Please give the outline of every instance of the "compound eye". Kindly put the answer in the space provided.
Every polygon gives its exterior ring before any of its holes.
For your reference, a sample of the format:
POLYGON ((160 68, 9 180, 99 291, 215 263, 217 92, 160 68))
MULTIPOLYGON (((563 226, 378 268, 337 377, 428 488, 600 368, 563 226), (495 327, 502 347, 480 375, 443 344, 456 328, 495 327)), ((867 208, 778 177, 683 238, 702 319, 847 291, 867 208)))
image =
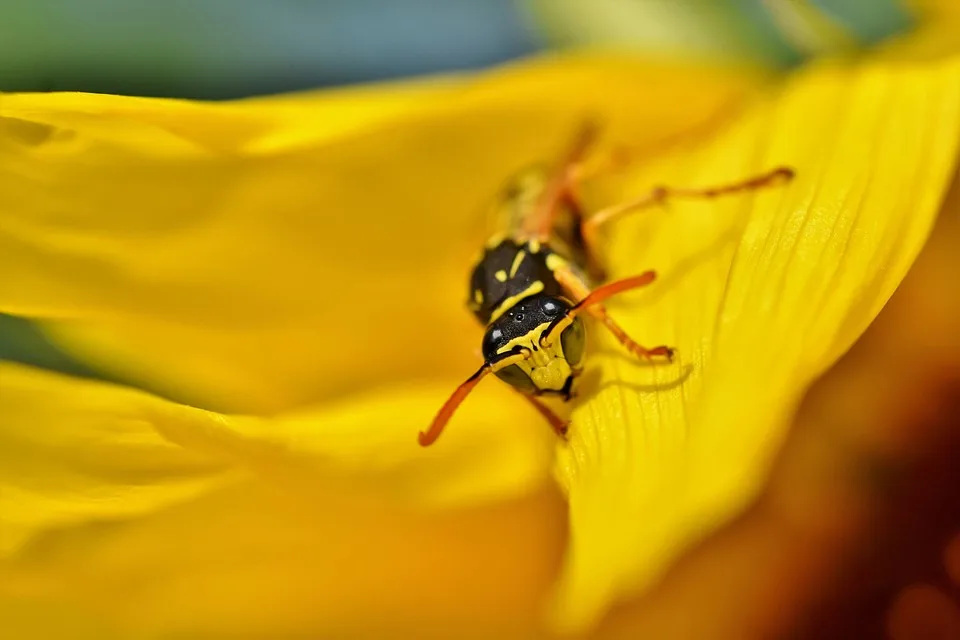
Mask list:
POLYGON ((585 332, 583 322, 579 317, 575 317, 572 324, 563 331, 561 335, 561 344, 564 356, 568 363, 573 366, 577 366, 582 360, 585 342, 585 332))
POLYGON ((517 365, 514 364, 501 369, 494 374, 500 379, 521 391, 535 391, 535 386, 531 378, 517 365))
POLYGON ((503 334, 500 328, 494 327, 487 331, 483 338, 481 351, 485 360, 490 360, 495 356, 500 346, 503 339, 503 334))
POLYGON ((563 309, 561 305, 554 299, 547 298, 541 302, 541 309, 546 316, 551 317, 555 317, 561 313, 563 309))

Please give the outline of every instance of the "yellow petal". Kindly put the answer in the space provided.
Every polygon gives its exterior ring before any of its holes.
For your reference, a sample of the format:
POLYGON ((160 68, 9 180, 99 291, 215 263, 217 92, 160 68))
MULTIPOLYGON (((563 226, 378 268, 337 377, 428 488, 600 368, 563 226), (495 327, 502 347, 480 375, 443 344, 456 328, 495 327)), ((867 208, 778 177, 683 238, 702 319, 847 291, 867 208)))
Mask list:
POLYGON ((756 86, 756 78, 739 72, 644 62, 630 58, 594 56, 534 60, 468 81, 450 79, 218 104, 74 94, 0 96, 0 311, 39 319, 63 345, 104 370, 192 404, 229 411, 275 411, 400 380, 435 377, 452 384, 474 368, 480 332, 464 309, 465 275, 478 244, 480 212, 505 177, 523 165, 554 156, 577 119, 590 112, 602 117, 619 140, 630 140, 642 150, 709 120, 756 86))
POLYGON ((519 414, 511 403, 494 401, 504 390, 492 385, 479 391, 476 401, 485 411, 464 412, 442 446, 425 452, 414 437, 434 415, 437 397, 448 390, 438 385, 384 387, 342 401, 271 418, 229 416, 183 406, 123 387, 51 374, 28 367, 0 362, 0 541, 0 554, 49 529, 84 522, 92 518, 136 516, 235 480, 238 471, 284 478, 305 488, 345 483, 367 490, 392 504, 434 507, 487 502, 493 497, 523 496, 549 479, 552 439, 547 429, 519 428, 535 424, 538 416, 519 414))
POLYGON ((15 550, 37 533, 98 519, 135 517, 192 497, 235 478, 225 461, 185 449, 158 432, 151 415, 164 405, 141 393, 121 390, 99 383, 83 382, 0 361, 0 557, 15 550))
POLYGON ((464 637, 456 631, 469 628, 472 638, 533 637, 538 603, 550 582, 561 547, 560 537, 546 527, 562 518, 561 501, 546 491, 515 503, 448 514, 407 513, 331 488, 304 496, 292 497, 266 483, 242 483, 145 518, 61 532, 24 556, 0 565, 0 632, 5 637, 27 640, 55 638, 228 637, 464 637))
POLYGON ((554 610, 555 623, 567 629, 590 624, 611 601, 652 584, 684 547, 737 512, 758 490, 801 392, 854 342, 890 296, 924 243, 955 167, 960 129, 960 57, 928 63, 824 63, 803 71, 723 133, 688 153, 674 152, 640 168, 616 195, 622 200, 658 185, 707 186, 735 181, 785 164, 797 170, 793 183, 753 194, 700 202, 672 200, 667 206, 625 219, 609 231, 608 255, 614 278, 657 268, 661 279, 646 292, 627 295, 609 305, 612 314, 642 343, 676 345, 680 355, 675 365, 650 367, 632 361, 605 335, 589 366, 604 372, 575 411, 569 446, 561 448, 557 473, 570 494, 571 547, 554 610))
POLYGON ((107 370, 204 406, 270 412, 299 407, 271 418, 225 417, 97 383, 77 383, 4 364, 0 405, 11 457, 22 453, 23 464, 6 477, 0 511, 5 550, 39 548, 37 559, 11 561, 0 581, 15 591, 2 607, 33 624, 48 603, 97 616, 120 601, 136 618, 129 625, 192 625, 185 617, 214 622, 227 609, 239 628, 283 629, 284 616, 362 621, 360 595, 385 606, 397 591, 404 608, 427 602, 406 620, 459 611, 535 610, 530 580, 544 588, 564 528, 535 494, 507 510, 523 514, 516 548, 513 515, 500 530, 489 506, 397 525, 391 510, 530 494, 548 471, 551 436, 546 429, 514 428, 520 414, 509 389, 488 384, 460 415, 441 448, 424 452, 414 437, 473 363, 480 332, 463 308, 463 277, 478 243, 479 210, 507 173, 553 153, 583 112, 598 113, 641 149, 708 119, 754 86, 752 78, 605 58, 531 63, 470 83, 433 84, 216 105, 67 94, 0 97, 0 310, 38 319, 67 345, 107 370), (431 527, 438 527, 441 580, 435 580, 422 554, 402 566, 399 579, 377 580, 412 542, 431 527), (278 513, 254 484, 261 477, 302 497, 295 508, 278 513), (182 559, 167 548, 203 535, 199 551, 182 559), (337 586, 351 568, 332 562, 339 554, 357 560, 357 583, 337 586), (249 528, 254 534, 253 548, 217 548, 249 528), (261 607, 247 606, 276 580, 287 586, 261 607), (208 583, 224 597, 198 603, 192 584, 208 583), (316 607, 315 600, 344 588, 355 600, 316 607), (116 447, 125 441, 144 442, 146 460, 116 447), (180 469, 196 453, 210 475, 180 469), (101 521, 121 523, 121 533, 102 536, 101 521), (475 579, 487 597, 454 586, 475 579), (18 443, 40 426, 52 436, 18 443), (60 541, 63 551, 51 557, 44 540, 60 541), (315 504, 323 523, 305 520, 315 504), (506 544, 507 556, 483 552, 506 544), (172 459, 150 465, 159 450, 172 459), (518 580, 523 594, 501 585, 518 580), (130 465, 115 472, 111 459, 130 465), (140 611, 166 601, 162 611, 140 611))
MULTIPOLYGON (((77 380, 16 365, 0 365, 0 637, 29 639, 55 637, 163 637, 258 636, 312 633, 325 637, 407 635, 414 631, 471 628, 483 638, 507 631, 519 635, 537 623, 536 610, 558 565, 564 532, 564 507, 555 490, 530 484, 524 497, 491 505, 439 511, 415 509, 394 498, 406 489, 374 486, 393 482, 390 473, 380 476, 378 459, 356 474, 323 475, 311 455, 312 441, 327 437, 327 425, 338 422, 336 409, 313 421, 314 431, 296 433, 281 421, 262 422, 200 411, 104 383, 77 380), (255 443, 248 434, 268 432, 270 427, 297 440, 255 443)), ((422 481, 438 474, 436 465, 422 459, 415 476, 422 481)), ((355 409, 339 421, 357 419, 364 411, 355 409)), ((456 478, 456 470, 443 469, 443 476, 456 478)))

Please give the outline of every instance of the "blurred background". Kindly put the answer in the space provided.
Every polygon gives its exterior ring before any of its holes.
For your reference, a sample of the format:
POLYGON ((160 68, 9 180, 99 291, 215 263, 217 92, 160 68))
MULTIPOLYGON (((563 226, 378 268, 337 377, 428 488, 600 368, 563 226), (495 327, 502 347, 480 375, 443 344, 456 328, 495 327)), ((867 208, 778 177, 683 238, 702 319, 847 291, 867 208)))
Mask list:
POLYGON ((76 90, 142 95, 220 99, 389 79, 419 74, 471 70, 551 49, 588 45, 623 46, 674 55, 745 59, 776 66, 789 66, 825 49, 870 43, 909 27, 911 17, 902 0, 270 0, 166 0, 0 0, 0 91, 76 90))

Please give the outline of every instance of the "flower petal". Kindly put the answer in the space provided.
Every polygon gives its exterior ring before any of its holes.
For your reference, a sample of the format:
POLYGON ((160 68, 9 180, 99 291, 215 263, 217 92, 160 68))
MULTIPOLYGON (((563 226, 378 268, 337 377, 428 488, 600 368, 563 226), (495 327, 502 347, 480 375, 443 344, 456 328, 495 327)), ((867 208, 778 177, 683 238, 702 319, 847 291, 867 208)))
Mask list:
POLYGON ((567 629, 589 625, 611 601, 650 585, 686 546, 734 514, 757 493, 802 391, 856 340, 891 295, 923 245, 955 169, 960 131, 960 57, 928 63, 823 63, 803 71, 723 133, 691 151, 671 153, 637 170, 617 197, 636 197, 657 184, 689 187, 725 184, 787 164, 798 172, 792 184, 709 201, 671 200, 667 206, 620 221, 609 233, 609 260, 614 278, 656 268, 662 278, 650 291, 611 302, 610 310, 630 334, 651 345, 670 344, 680 348, 676 365, 650 367, 631 361, 605 336, 590 366, 604 371, 575 411, 569 446, 560 448, 558 475, 570 494, 571 547, 554 613, 557 625, 567 629))
POLYGON ((155 429, 150 415, 160 403, 139 392, 124 391, 105 384, 78 381, 26 367, 0 362, 0 557, 14 550, 37 533, 94 519, 135 517, 206 492, 235 477, 224 460, 198 454, 171 442, 155 429))
POLYGON ((413 376, 458 380, 474 369, 480 332, 464 309, 464 279, 479 242, 481 210, 507 175, 526 164, 555 156, 576 120, 588 113, 601 115, 617 139, 630 139, 643 150, 705 122, 755 88, 757 77, 738 71, 643 62, 631 58, 592 56, 531 61, 468 81, 449 79, 216 104, 77 94, 5 95, 0 104, 0 311, 39 319, 64 346, 108 372, 192 404, 229 411, 276 411, 413 376))
POLYGON ((518 414, 512 403, 495 401, 504 390, 495 385, 478 391, 477 403, 486 411, 465 412, 439 449, 424 451, 414 437, 435 412, 435 397, 446 390, 435 385, 385 388, 310 409, 269 418, 224 415, 172 403, 146 393, 104 383, 51 374, 32 368, 0 362, 0 463, 0 524, 0 553, 41 532, 94 518, 136 516, 234 481, 240 471, 284 479, 308 492, 309 488, 348 483, 393 504, 428 507, 488 502, 493 498, 525 495, 549 479, 552 439, 546 429, 509 428, 523 419, 533 424, 538 416, 518 414))
MULTIPOLYGON (((210 637, 302 633, 325 636, 408 635, 416 629, 472 628, 481 638, 508 631, 520 635, 537 623, 536 608, 556 573, 564 535, 564 506, 556 490, 541 482, 520 499, 466 509, 423 510, 393 499, 403 488, 382 491, 374 484, 391 482, 389 475, 377 476, 377 461, 355 477, 322 477, 307 458, 318 432, 299 432, 302 441, 260 448, 237 432, 291 431, 279 423, 229 417, 169 403, 144 393, 97 382, 82 381, 21 366, 0 363, 0 637, 210 637)), ((420 465, 417 480, 428 481, 438 470, 429 460, 420 465)), ((456 485, 456 470, 440 469, 456 485)))

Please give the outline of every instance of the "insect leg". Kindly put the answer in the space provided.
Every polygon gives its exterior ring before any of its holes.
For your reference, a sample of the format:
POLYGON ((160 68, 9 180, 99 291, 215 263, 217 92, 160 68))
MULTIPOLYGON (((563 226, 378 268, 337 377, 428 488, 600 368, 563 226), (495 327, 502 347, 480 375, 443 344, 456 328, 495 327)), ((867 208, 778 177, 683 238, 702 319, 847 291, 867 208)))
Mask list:
MULTIPOLYGON (((606 284, 593 291, 567 266, 563 266, 554 271, 556 279, 572 299, 579 301, 573 311, 578 312, 581 308, 602 322, 606 327, 628 351, 641 358, 665 357, 671 359, 675 351, 671 348, 663 345, 647 348, 634 341, 609 315, 601 300, 620 292, 648 285, 655 279, 655 272, 649 271, 635 277, 606 284)), ((563 330, 559 323, 557 329, 563 330)))
POLYGON ((591 280, 595 282, 605 281, 606 277, 606 272, 597 252, 588 244, 583 234, 585 222, 588 218, 587 209, 576 190, 575 183, 571 183, 563 193, 561 202, 572 215, 572 223, 571 236, 569 240, 572 257, 582 264, 591 280))
POLYGON ((752 191, 758 189, 782 184, 792 179, 795 171, 787 167, 779 167, 769 172, 733 183, 711 187, 695 188, 658 187, 638 198, 609 207, 596 212, 583 220, 581 233, 588 253, 593 254, 597 251, 597 236, 600 227, 627 214, 660 204, 672 198, 710 199, 727 195, 752 191))
POLYGON ((682 131, 670 133, 655 140, 649 140, 640 145, 622 143, 615 146, 596 162, 588 166, 584 163, 574 168, 574 182, 584 182, 601 175, 621 171, 642 161, 646 158, 663 155, 673 149, 690 146, 709 136, 721 125, 737 115, 741 108, 738 100, 731 100, 726 104, 720 105, 712 115, 682 131))
POLYGON ((538 239, 542 242, 548 241, 563 200, 568 191, 576 169, 597 137, 598 127, 595 122, 588 120, 582 124, 565 155, 554 171, 530 215, 523 221, 522 230, 527 237, 538 239))
POLYGON ((600 176, 617 173, 626 169, 636 162, 634 155, 627 147, 619 146, 608 151, 597 161, 588 162, 585 158, 571 168, 569 175, 570 183, 574 185, 586 183, 600 176))

